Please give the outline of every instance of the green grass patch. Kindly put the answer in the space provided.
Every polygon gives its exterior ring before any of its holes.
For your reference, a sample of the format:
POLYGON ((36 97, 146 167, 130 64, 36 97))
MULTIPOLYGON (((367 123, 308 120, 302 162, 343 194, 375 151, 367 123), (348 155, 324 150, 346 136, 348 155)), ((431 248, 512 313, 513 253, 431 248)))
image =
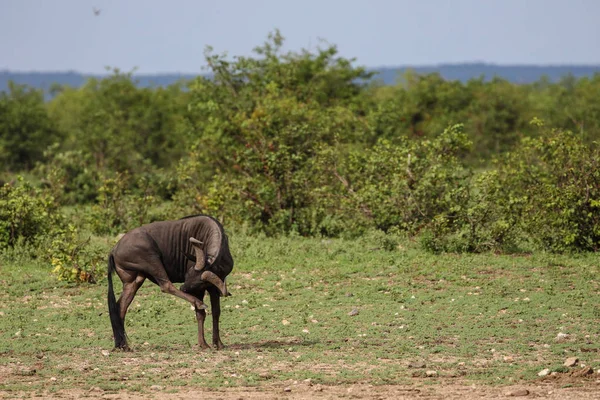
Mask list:
MULTIPOLYGON (((227 283, 234 296, 222 300, 221 337, 228 348, 223 351, 201 351, 195 348, 197 327, 194 315, 185 301, 162 293, 152 282, 146 282, 133 302, 127 316, 126 327, 133 353, 112 351, 112 335, 106 305, 106 279, 96 284, 73 285, 57 281, 46 264, 3 256, 0 260, 0 390, 7 392, 42 392, 65 388, 144 391, 157 384, 168 391, 191 386, 216 387, 253 386, 309 379, 316 383, 337 384, 361 382, 375 384, 406 384, 416 380, 440 381, 454 380, 499 384, 536 379, 538 371, 545 368, 556 370, 568 356, 578 356, 587 366, 600 367, 600 266, 598 254, 562 256, 543 254, 517 256, 503 255, 430 255, 408 241, 393 249, 381 247, 378 234, 352 241, 293 238, 260 238, 233 234, 231 240, 236 265, 227 283), (438 371, 437 378, 423 378, 426 369, 438 371), (559 332, 569 335, 557 341, 559 332)), ((211 325, 207 318, 207 338, 210 343, 211 325)))

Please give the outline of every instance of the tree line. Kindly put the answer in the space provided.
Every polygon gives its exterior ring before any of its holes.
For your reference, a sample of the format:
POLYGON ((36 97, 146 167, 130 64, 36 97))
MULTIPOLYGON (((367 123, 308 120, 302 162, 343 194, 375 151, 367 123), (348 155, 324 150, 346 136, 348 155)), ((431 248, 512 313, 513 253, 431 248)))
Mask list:
MULTIPOLYGON (((270 235, 287 234, 353 237, 372 229, 415 237, 430 251, 520 251, 531 249, 558 251, 597 251, 600 241, 600 178, 597 140, 600 136, 600 76, 576 79, 568 76, 555 83, 545 79, 519 86, 502 79, 472 79, 465 83, 445 80, 438 74, 404 73, 393 86, 374 83, 371 72, 338 54, 335 46, 292 52, 282 52, 283 37, 277 31, 249 57, 230 58, 207 49, 205 56, 211 77, 202 76, 162 88, 139 88, 131 74, 115 70, 107 79, 90 79, 80 88, 56 87, 53 99, 46 101, 41 91, 12 83, 0 96, 0 180, 6 182, 0 192, 0 249, 44 233, 42 228, 31 229, 27 221, 42 225, 38 214, 50 211, 56 219, 76 207, 87 211, 79 227, 100 234, 113 234, 151 220, 201 213, 213 214, 229 225, 270 235)), ((51 227, 66 225, 55 221, 51 227)))

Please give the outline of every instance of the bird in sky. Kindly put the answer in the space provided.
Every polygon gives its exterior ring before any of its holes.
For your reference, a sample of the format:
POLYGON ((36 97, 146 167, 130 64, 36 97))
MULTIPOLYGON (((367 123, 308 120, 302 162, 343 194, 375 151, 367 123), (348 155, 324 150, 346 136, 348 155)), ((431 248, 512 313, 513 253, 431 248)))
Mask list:
POLYGON ((101 12, 101 9, 96 9, 98 8, 93 7, 93 11, 95 16, 99 16, 101 12))

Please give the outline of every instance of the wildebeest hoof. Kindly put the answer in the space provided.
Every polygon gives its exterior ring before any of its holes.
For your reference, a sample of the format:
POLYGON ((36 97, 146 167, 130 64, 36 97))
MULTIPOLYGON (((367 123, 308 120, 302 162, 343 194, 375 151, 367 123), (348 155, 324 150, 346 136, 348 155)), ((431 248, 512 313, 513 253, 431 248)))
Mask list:
POLYGON ((203 303, 199 305, 197 303, 195 307, 196 309, 197 310, 204 310, 208 309, 208 306, 205 304, 203 303))

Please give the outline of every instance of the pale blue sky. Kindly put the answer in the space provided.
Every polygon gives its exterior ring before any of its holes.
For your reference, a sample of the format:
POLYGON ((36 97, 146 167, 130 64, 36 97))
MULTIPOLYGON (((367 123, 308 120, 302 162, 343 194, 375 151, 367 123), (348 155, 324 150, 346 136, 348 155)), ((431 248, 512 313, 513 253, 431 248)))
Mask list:
POLYGON ((138 73, 174 72, 195 73, 204 65, 203 52, 206 44, 231 55, 250 55, 253 48, 263 43, 270 31, 278 27, 286 39, 286 49, 316 48, 320 37, 338 46, 341 56, 357 59, 358 64, 368 66, 426 65, 477 61, 504 64, 600 64, 600 0, 335 0, 92 0, 0 0, 0 69, 27 71, 56 71, 73 70, 86 73, 102 73, 106 65, 128 71, 138 66, 138 73), (99 16, 94 16, 93 6, 102 10, 99 16))

